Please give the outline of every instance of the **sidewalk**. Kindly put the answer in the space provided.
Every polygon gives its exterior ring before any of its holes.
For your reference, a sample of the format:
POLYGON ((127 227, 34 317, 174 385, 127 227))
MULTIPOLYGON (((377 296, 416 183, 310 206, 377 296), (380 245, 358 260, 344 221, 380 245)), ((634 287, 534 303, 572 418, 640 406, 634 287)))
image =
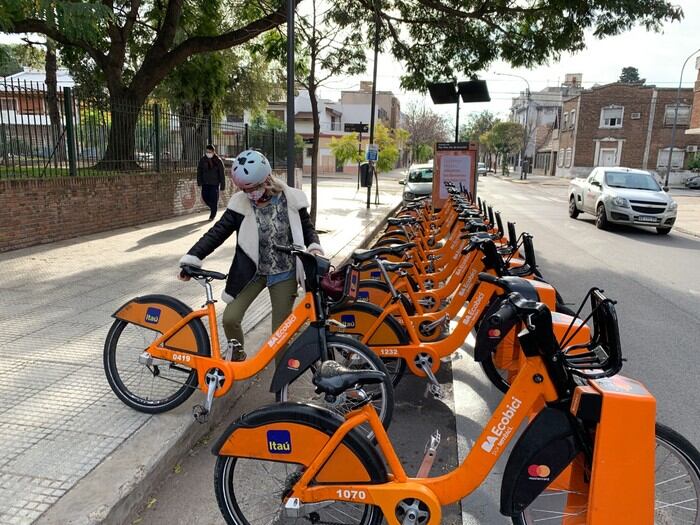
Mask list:
MULTIPOLYGON (((670 194, 674 200, 678 202, 678 217, 674 229, 683 233, 697 237, 700 237, 700 191, 696 190, 690 190, 679 187, 670 187, 670 194)), ((500 174, 489 174, 488 177, 493 177, 516 184, 561 188, 565 190, 569 186, 570 179, 554 176, 532 175, 528 175, 527 180, 519 180, 519 174, 514 173, 509 176, 504 176, 500 174)))
MULTIPOLYGON (((209 226, 203 213, 2 254, 0 284, 0 343, 3 349, 0 365, 0 444, 0 524, 59 523, 119 523, 148 492, 144 489, 157 480, 169 458, 191 446, 209 427, 193 423, 190 410, 198 395, 173 412, 153 417, 134 411, 120 402, 109 388, 102 368, 102 349, 113 311, 132 297, 149 293, 174 295, 188 304, 199 306, 203 298, 200 286, 175 280, 178 260, 209 226)), ((389 175, 381 184, 380 205, 365 211, 365 189, 356 192, 354 182, 325 180, 320 183, 317 227, 326 253, 337 264, 380 225, 386 215, 400 202, 402 188, 389 175)), ((206 260, 206 268, 227 272, 234 251, 231 240, 206 260)), ((243 323, 248 332, 269 313, 269 300, 264 292, 255 302, 243 323)), ((215 412, 222 416, 247 386, 215 404, 215 412)))

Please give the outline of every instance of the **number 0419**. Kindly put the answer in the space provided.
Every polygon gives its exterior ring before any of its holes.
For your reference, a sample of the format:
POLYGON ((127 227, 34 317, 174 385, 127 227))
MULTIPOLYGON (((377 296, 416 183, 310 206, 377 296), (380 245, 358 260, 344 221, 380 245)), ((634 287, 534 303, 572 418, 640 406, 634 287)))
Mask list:
POLYGON ((359 491, 355 490, 341 489, 337 489, 337 495, 339 498, 355 500, 353 499, 362 499, 362 500, 366 499, 366 492, 361 490, 359 491))

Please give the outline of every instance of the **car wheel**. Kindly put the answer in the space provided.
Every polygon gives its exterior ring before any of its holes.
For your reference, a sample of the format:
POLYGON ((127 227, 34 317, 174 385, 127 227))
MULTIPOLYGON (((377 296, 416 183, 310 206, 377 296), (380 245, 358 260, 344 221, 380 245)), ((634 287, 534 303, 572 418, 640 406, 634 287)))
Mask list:
POLYGON ((601 230, 605 230, 608 228, 609 224, 607 219, 607 215, 603 204, 599 204, 597 209, 596 220, 596 227, 601 230))
POLYGON ((569 217, 575 219, 577 218, 580 212, 577 207, 576 205, 575 198, 571 196, 569 203, 569 207, 568 214, 569 212, 569 217))
POLYGON ((671 229, 672 228, 661 227, 657 227, 656 230, 659 235, 666 235, 670 233, 671 229))

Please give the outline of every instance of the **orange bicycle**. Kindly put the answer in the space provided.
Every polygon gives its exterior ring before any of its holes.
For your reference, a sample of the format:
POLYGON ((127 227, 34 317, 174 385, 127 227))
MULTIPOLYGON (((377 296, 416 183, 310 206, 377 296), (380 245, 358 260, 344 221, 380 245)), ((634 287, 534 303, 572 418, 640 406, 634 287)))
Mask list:
MULTIPOLYGON (((619 375, 622 359, 614 303, 595 288, 590 293, 594 335, 586 348, 561 348, 553 333, 551 314, 546 306, 514 293, 485 321, 492 335, 515 320, 522 328, 518 336, 524 353, 524 365, 462 464, 447 475, 428 477, 440 438, 434 433, 416 477, 408 476, 375 412, 367 403, 342 417, 327 410, 296 403, 285 403, 262 408, 241 417, 226 430, 212 449, 218 457, 215 469, 215 491, 221 512, 228 524, 279 523, 346 524, 379 524, 383 517, 390 525, 434 525, 441 522, 441 507, 458 501, 476 490, 516 436, 519 426, 528 424, 510 451, 502 479, 500 511, 518 525, 541 523, 560 525, 653 525, 700 523, 698 501, 700 494, 700 453, 678 434, 655 423, 655 399, 640 382, 619 375), (368 423, 376 433, 376 448, 356 427, 368 423)), ((358 385, 372 385, 382 381, 381 373, 374 371, 351 371, 327 361, 313 378, 318 390, 331 399, 358 385)), ((495 287, 501 284, 487 276, 495 287)))
MULTIPOLYGON (((220 348, 215 305, 211 281, 225 279, 227 275, 190 266, 181 267, 183 271, 204 287, 207 301, 202 309, 194 311, 177 299, 163 295, 148 295, 132 299, 114 313, 115 320, 106 338, 103 360, 108 382, 119 399, 132 408, 145 413, 160 413, 173 409, 186 401, 197 388, 206 394, 205 403, 194 407, 193 414, 200 423, 206 421, 214 400, 228 393, 236 382, 259 374, 275 356, 281 356, 269 389, 280 400, 299 399, 324 404, 323 397, 314 394, 310 379, 320 362, 334 358, 350 368, 387 371, 382 362, 370 349, 352 338, 329 333, 328 301, 319 283, 330 267, 330 261, 323 257, 290 247, 275 247, 301 258, 306 276, 306 293, 287 318, 263 345, 258 353, 243 362, 230 361, 220 348), (209 334, 202 321, 203 316, 208 318, 209 334)), ((393 410, 393 388, 388 378, 372 392, 372 402, 384 424, 389 424, 393 410)), ((333 402, 333 409, 342 413, 353 408, 354 399, 351 392, 333 402)))

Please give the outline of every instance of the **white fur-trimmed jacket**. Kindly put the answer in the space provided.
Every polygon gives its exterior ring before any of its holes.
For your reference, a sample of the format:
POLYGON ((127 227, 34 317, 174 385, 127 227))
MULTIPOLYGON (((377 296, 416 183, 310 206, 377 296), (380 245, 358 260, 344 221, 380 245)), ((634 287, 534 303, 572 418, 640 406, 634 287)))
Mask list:
MULTIPOLYGON (((252 204, 244 192, 240 191, 232 196, 223 215, 180 260, 180 265, 184 264, 201 267, 204 258, 210 254, 235 232, 237 233, 237 242, 234 258, 228 274, 225 290, 222 295, 224 302, 231 302, 256 274, 259 258, 259 239, 257 223, 252 204)), ((315 249, 322 252, 317 233, 306 208, 310 205, 304 192, 282 183, 284 195, 286 199, 293 244, 306 246, 308 250, 315 249)), ((301 264, 297 259, 296 264, 297 281, 303 286, 304 273, 301 264)))

